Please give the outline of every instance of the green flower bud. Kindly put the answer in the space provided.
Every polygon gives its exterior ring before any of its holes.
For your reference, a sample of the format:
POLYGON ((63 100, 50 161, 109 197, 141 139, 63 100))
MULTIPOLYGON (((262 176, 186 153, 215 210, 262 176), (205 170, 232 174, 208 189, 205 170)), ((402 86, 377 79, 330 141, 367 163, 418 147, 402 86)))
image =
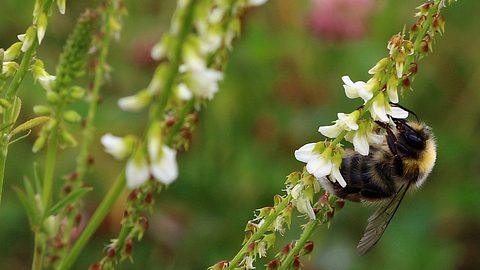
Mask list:
POLYGON ((47 101, 51 104, 55 104, 59 102, 60 98, 59 94, 55 92, 52 91, 48 91, 46 95, 47 99, 47 101))
POLYGON ((4 108, 2 109, 7 109, 11 107, 12 104, 8 101, 6 99, 0 98, 0 107, 4 108))
POLYGON ((57 1, 57 6, 59 10, 59 11, 61 14, 65 14, 66 6, 66 0, 57 0, 56 3, 57 1))
POLYGON ((43 39, 44 38, 48 22, 46 14, 42 12, 38 18, 37 23, 37 31, 38 43, 41 44, 41 42, 43 39))
POLYGON ((10 77, 14 76, 17 71, 19 67, 18 63, 14 62, 3 62, 2 66, 1 75, 5 76, 6 77, 10 77))
POLYGON ((71 88, 70 89, 68 93, 70 98, 74 100, 79 100, 83 98, 85 94, 85 89, 79 86, 75 86, 71 88))
POLYGON ((22 42, 17 42, 13 44, 5 51, 3 60, 6 61, 12 61, 18 58, 21 52, 22 44, 22 42))
POLYGON ((40 136, 36 139, 33 145, 32 150, 33 153, 38 153, 44 146, 46 142, 46 132, 41 132, 40 136))
POLYGON ((71 110, 67 111, 66 111, 63 116, 65 120, 66 121, 70 123, 77 123, 81 121, 82 117, 82 116, 75 111, 71 110))
POLYGON ((37 115, 42 116, 46 116, 51 115, 52 111, 51 110, 48 106, 40 105, 35 105, 33 108, 34 113, 37 115))
POLYGON ((60 137, 62 142, 68 147, 74 147, 77 145, 77 141, 76 140, 72 134, 65 130, 62 130, 60 133, 60 137))

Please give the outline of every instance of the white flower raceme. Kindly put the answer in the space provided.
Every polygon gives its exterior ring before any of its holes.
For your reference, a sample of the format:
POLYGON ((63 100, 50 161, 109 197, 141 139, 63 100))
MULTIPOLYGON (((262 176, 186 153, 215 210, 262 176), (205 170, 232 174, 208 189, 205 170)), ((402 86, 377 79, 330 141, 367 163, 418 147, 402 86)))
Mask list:
POLYGON ((387 99, 385 99, 384 94, 380 92, 375 98, 373 102, 372 106, 370 110, 371 117, 375 120, 379 120, 383 122, 389 122, 389 118, 388 115, 389 115, 394 118, 396 118, 403 119, 408 117, 408 112, 398 107, 394 106, 394 107, 390 106, 390 105, 387 99))
POLYGON ((325 177, 329 175, 331 181, 339 183, 342 187, 346 187, 346 183, 339 170, 341 164, 342 156, 336 151, 332 157, 332 150, 329 148, 321 149, 321 143, 310 143, 303 146, 295 151, 295 156, 297 160, 307 163, 306 167, 307 171, 318 179, 325 177))
POLYGON ((336 124, 328 126, 323 126, 319 127, 318 131, 325 136, 331 138, 335 138, 344 130, 350 131, 353 130, 357 130, 358 126, 357 122, 360 115, 360 112, 357 110, 349 114, 341 113, 337 114, 338 118, 339 119, 334 122, 336 124))
POLYGON ((196 67, 192 66, 193 67, 186 67, 186 77, 185 82, 188 88, 195 96, 211 100, 215 94, 219 90, 218 82, 223 79, 223 73, 219 71, 213 69, 196 67))
POLYGON ((127 161, 125 173, 127 185, 130 189, 134 189, 139 187, 146 183, 150 176, 150 172, 148 164, 141 150, 137 150, 137 153, 127 161))
POLYGON ((132 151, 134 143, 134 139, 132 137, 128 136, 124 138, 112 135, 113 134, 108 133, 101 137, 101 142, 105 148, 105 151, 115 157, 116 159, 121 160, 127 157, 132 151))
POLYGON ((363 155, 369 155, 369 146, 372 144, 379 144, 383 142, 385 138, 385 136, 381 134, 378 134, 373 131, 374 126, 373 123, 365 122, 361 122, 357 131, 353 132, 349 132, 345 137, 346 140, 353 143, 355 151, 363 155))
POLYGON ((152 96, 150 92, 146 89, 141 91, 134 95, 121 98, 118 101, 118 105, 122 110, 127 111, 138 111, 144 108, 150 103, 152 96))
POLYGON ((255 267, 253 265, 254 260, 251 256, 247 255, 243 258, 243 259, 241 263, 239 263, 245 267, 243 268, 247 270, 251 269, 255 269, 255 267))
POLYGON ((357 98, 360 97, 364 100, 365 103, 373 97, 373 90, 376 85, 377 85, 377 81, 373 79, 371 79, 366 83, 362 81, 353 82, 350 78, 349 76, 343 76, 342 79, 344 83, 343 88, 344 86, 346 96, 351 99, 357 98))

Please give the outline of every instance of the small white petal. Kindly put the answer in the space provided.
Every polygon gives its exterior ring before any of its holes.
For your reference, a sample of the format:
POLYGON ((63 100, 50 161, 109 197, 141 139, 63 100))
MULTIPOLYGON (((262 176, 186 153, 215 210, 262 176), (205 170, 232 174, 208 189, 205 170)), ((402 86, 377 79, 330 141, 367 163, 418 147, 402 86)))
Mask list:
POLYGON ((301 195, 302 187, 303 189, 302 185, 298 184, 297 184, 292 188, 290 193, 291 193, 293 199, 297 199, 301 195))
POLYGON ((358 89, 358 95, 366 102, 370 100, 373 96, 373 93, 366 87, 362 87, 358 89))
POLYGON ((312 157, 314 155, 313 150, 316 144, 317 143, 309 143, 305 145, 296 150, 294 154, 296 159, 299 161, 307 163, 312 157))
POLYGON ((332 164, 332 175, 336 180, 342 187, 346 187, 347 184, 340 172, 338 167, 334 164, 332 164))
POLYGON ((178 166, 176 160, 176 150, 172 149, 167 146, 162 147, 163 154, 159 160, 153 160, 151 167, 152 173, 155 179, 162 183, 167 185, 171 183, 178 178, 178 166))
POLYGON ((399 101, 397 89, 392 87, 387 87, 387 91, 388 95, 390 101, 394 103, 398 103, 399 101))
POLYGON ((253 6, 256 6, 261 5, 267 2, 267 0, 249 0, 249 2, 248 3, 253 6))
POLYGON ((318 131, 323 135, 329 138, 336 138, 343 130, 339 125, 335 124, 333 125, 327 126, 323 126, 319 127, 318 131))
POLYGON ((408 112, 398 107, 394 106, 390 108, 390 112, 388 114, 392 116, 394 118, 403 119, 408 117, 408 112))
POLYGON ((376 120, 380 120, 383 122, 388 122, 389 119, 387 115, 385 105, 383 96, 380 94, 375 100, 372 105, 372 107, 370 111, 373 119, 376 120))
POLYGON ((404 62, 396 62, 395 65, 396 69, 397 77, 400 78, 402 77, 403 73, 404 62))
POLYGON ((367 137, 365 134, 361 135, 360 132, 358 132, 354 135, 353 140, 354 150, 362 155, 366 155, 365 156, 369 154, 369 146, 368 142, 367 137))
POLYGON ((161 43, 163 42, 157 42, 152 48, 150 54, 152 59, 157 60, 157 61, 161 59, 166 56, 166 51, 165 46, 161 43))
POLYGON ((385 138, 385 136, 383 135, 377 134, 370 132, 367 135, 367 139, 370 144, 382 144, 384 142, 385 138))
POLYGON ((331 160, 323 158, 323 156, 318 157, 320 158, 314 159, 312 160, 307 163, 307 171, 312 174, 317 178, 320 178, 330 174, 331 172, 331 164, 332 164, 331 160), (312 167, 311 165, 310 168, 315 170, 309 170, 309 164, 312 163, 312 167))
POLYGON ((130 158, 127 163, 126 166, 126 172, 125 170, 126 176, 127 185, 130 189, 134 189, 139 187, 143 185, 149 179, 150 175, 149 169, 146 160, 135 160, 134 158, 130 158))
POLYGON ((193 96, 192 93, 184 83, 182 83, 178 85, 178 95, 181 100, 186 101, 191 100, 193 96))
POLYGON ((101 142, 104 147, 105 147, 105 151, 113 156, 117 159, 120 160, 124 158, 128 152, 126 148, 126 146, 122 137, 115 136, 109 133, 108 133, 103 136, 102 135, 101 142))

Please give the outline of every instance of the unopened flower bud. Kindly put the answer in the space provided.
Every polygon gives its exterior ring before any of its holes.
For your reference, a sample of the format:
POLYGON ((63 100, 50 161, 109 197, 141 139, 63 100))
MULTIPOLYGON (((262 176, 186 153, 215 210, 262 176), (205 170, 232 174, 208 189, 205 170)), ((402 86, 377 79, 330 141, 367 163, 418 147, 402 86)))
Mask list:
POLYGON ((17 59, 21 52, 22 44, 22 42, 17 42, 13 44, 4 52, 4 56, 3 61, 11 61, 17 59))
POLYGON ((265 265, 267 270, 274 270, 278 269, 280 265, 280 261, 276 259, 270 261, 265 265))
POLYGON ((314 248, 314 242, 312 241, 307 241, 304 246, 303 249, 303 254, 308 255, 309 253, 310 255, 314 248))
POLYGON ((57 0, 56 3, 57 1, 57 6, 59 10, 59 11, 61 14, 65 14, 66 6, 66 0, 57 0))
POLYGON ((73 99, 75 100, 79 100, 84 97, 85 93, 85 89, 79 86, 75 86, 71 88, 70 88, 69 92, 69 96, 73 99))
POLYGON ((208 270, 219 270, 224 269, 230 266, 230 264, 228 260, 223 260, 219 262, 214 265, 209 267, 208 270))
POLYGON ((302 267, 302 263, 301 265, 300 259, 298 255, 296 255, 293 260, 292 265, 293 269, 301 269, 302 267))
POLYGON ((34 113, 39 116, 47 116, 52 114, 51 110, 48 106, 40 105, 35 105, 33 108, 34 113))
POLYGON ((111 246, 107 249, 107 254, 105 255, 109 258, 114 258, 116 256, 116 252, 115 247, 111 246))
POLYGON ((45 35, 46 30, 48 22, 47 17, 47 16, 43 11, 39 16, 37 22, 37 30, 38 42, 40 45, 45 35))
POLYGON ((1 75, 5 76, 6 77, 12 77, 17 71, 19 67, 18 63, 14 62, 3 62, 2 66, 1 75))
POLYGON ((66 121, 70 123, 77 123, 81 121, 82 117, 79 113, 73 110, 69 110, 65 112, 63 116, 65 120, 66 121))
POLYGON ((131 238, 128 238, 126 241, 124 251, 125 249, 125 253, 127 256, 131 256, 132 255, 133 247, 133 242, 131 238))
POLYGON ((90 264, 89 270, 103 270, 103 268, 100 262, 97 262, 95 263, 91 265, 90 264))

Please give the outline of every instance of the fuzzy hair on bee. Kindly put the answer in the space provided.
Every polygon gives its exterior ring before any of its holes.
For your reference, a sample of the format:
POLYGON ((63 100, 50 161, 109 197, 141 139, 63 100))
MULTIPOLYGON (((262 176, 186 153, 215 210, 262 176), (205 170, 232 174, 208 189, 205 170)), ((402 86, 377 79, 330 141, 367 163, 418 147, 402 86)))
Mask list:
POLYGON ((346 149, 341 165, 340 171, 347 184, 344 188, 328 179, 320 179, 320 183, 324 189, 340 198, 356 202, 379 205, 377 211, 370 217, 364 234, 357 247, 359 254, 364 255, 378 242, 394 215, 407 191, 421 187, 432 170, 436 159, 436 145, 434 136, 430 128, 425 123, 400 119, 392 119, 392 125, 378 122, 381 127, 385 129, 386 133, 384 143, 371 145, 368 157, 364 156, 351 149, 346 149))

